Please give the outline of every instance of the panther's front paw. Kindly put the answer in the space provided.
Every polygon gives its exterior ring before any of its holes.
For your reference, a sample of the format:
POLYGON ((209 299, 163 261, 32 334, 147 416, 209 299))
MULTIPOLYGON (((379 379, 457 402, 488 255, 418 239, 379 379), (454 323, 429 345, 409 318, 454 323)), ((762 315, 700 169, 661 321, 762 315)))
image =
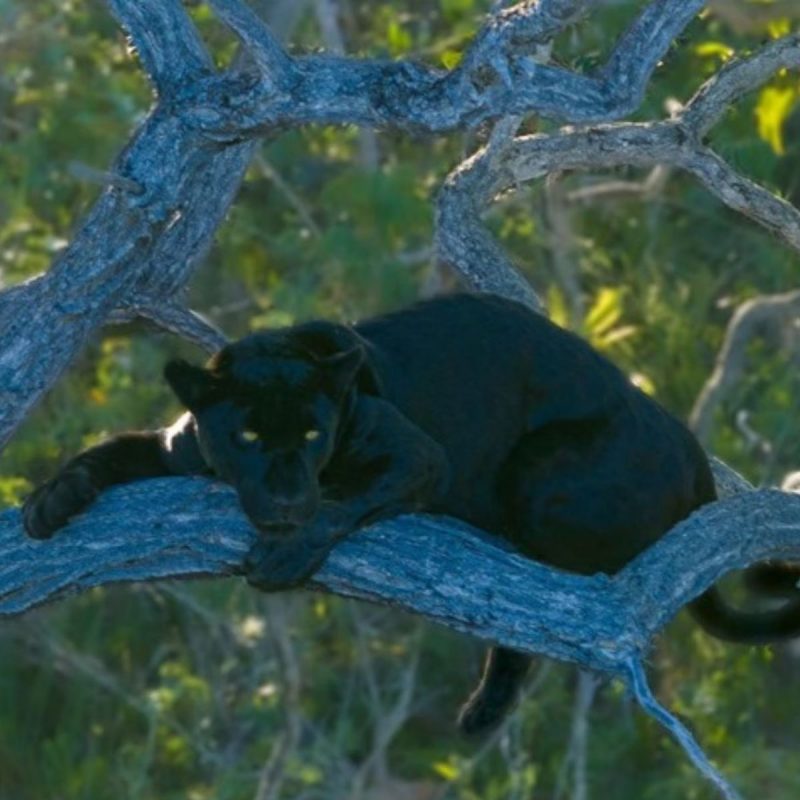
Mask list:
POLYGON ((65 470, 49 481, 38 487, 26 500, 22 508, 23 525, 29 536, 39 539, 48 538, 72 517, 82 511, 98 495, 98 490, 93 484, 88 470, 82 466, 76 466, 65 470))
POLYGON ((314 544, 301 535, 285 539, 259 539, 246 556, 244 566, 246 579, 250 585, 262 591, 279 591, 299 586, 311 577, 326 559, 330 548, 314 544))

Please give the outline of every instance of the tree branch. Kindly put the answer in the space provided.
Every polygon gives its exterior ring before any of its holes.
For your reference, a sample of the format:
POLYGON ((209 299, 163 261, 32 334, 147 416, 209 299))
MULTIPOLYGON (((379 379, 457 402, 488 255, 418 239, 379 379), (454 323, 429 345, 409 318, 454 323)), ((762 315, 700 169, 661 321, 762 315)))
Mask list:
MULTIPOLYGON (((770 489, 742 493, 700 509, 612 578, 604 575, 584 577, 552 569, 511 552, 501 540, 452 519, 415 515, 378 523, 340 543, 316 577, 313 586, 342 595, 393 605, 422 615, 456 629, 530 653, 539 653, 614 675, 624 675, 626 659, 643 657, 658 632, 689 601, 728 572, 765 559, 800 560, 800 495, 770 489), (454 577, 470 575, 469 584, 459 584, 454 577)), ((119 487, 102 494, 93 506, 48 542, 33 541, 23 534, 18 509, 0 514, 0 615, 8 616, 104 583, 173 577, 228 576, 240 573, 244 555, 257 537, 236 503, 234 490, 222 483, 199 478, 153 480, 119 487)))
MULTIPOLYGON (((234 86, 223 79, 213 91, 215 101, 195 110, 193 117, 199 129, 223 141, 236 140, 281 126, 347 122, 370 127, 390 127, 420 134, 445 133, 503 115, 533 113, 575 122, 618 119, 638 107, 650 75, 674 39, 704 5, 706 0, 653 0, 618 43, 608 64, 595 78, 543 63, 536 56, 536 48, 547 44, 590 5, 591 0, 541 0, 537 3, 523 2, 492 17, 475 38, 461 65, 449 73, 414 62, 348 58, 325 55, 299 56, 285 60, 273 57, 264 67, 261 83, 234 86), (291 92, 275 91, 275 84, 291 86, 291 92)), ((264 51, 266 34, 262 23, 243 24, 231 14, 234 0, 216 0, 215 5, 253 54, 264 51)))
MULTIPOLYGON (((589 5, 589 0, 543 0, 538 4, 522 3, 491 19, 470 50, 468 61, 476 67, 499 61, 498 42, 508 46, 507 62, 516 70, 509 85, 491 82, 483 89, 472 86, 466 68, 447 73, 410 62, 367 60, 327 56, 289 57, 256 15, 238 0, 214 0, 217 13, 245 43, 260 73, 255 78, 247 66, 214 74, 208 52, 178 0, 109 0, 111 10, 133 39, 143 65, 159 93, 159 101, 110 170, 107 187, 65 251, 46 274, 14 290, 14 303, 0 296, 0 449, 43 394, 55 383, 93 333, 135 292, 173 300, 186 284, 233 199, 257 143, 241 139, 271 132, 276 126, 344 122, 433 133, 451 130, 512 111, 551 113, 570 119, 606 119, 621 116, 640 93, 644 74, 624 78, 625 57, 619 54, 601 79, 592 79, 530 60, 538 45, 545 44, 589 5)), ((649 62, 702 5, 701 0, 653 0, 618 46, 630 47, 638 35, 649 41, 649 62)), ((513 294, 535 306, 539 303, 528 285, 510 269, 493 278, 490 268, 505 259, 477 223, 462 232, 473 239, 475 251, 494 252, 485 269, 472 269, 475 288, 513 294)), ((454 259, 460 245, 453 239, 454 259)))
POLYGON ((213 63, 193 24, 179 0, 108 0, 109 8, 121 26, 128 34, 145 71, 159 95, 166 98, 177 94, 180 88, 213 72, 213 63))
MULTIPOLYGON (((216 74, 206 50, 178 0, 109 0, 113 12, 129 33, 160 99, 104 178, 106 188, 67 249, 46 274, 0 295, 0 448, 4 445, 40 395, 55 382, 91 334, 121 310, 139 312, 212 348, 223 340, 177 302, 230 204, 257 144, 251 139, 281 126, 341 122, 432 134, 473 126, 484 120, 534 112, 575 122, 617 119, 637 107, 652 70, 703 3, 699 0, 652 0, 618 43, 605 68, 589 77, 546 63, 551 39, 589 7, 590 0, 544 0, 521 3, 494 16, 476 36, 461 65, 450 73, 407 61, 365 60, 323 55, 291 57, 240 0, 211 0, 219 16, 242 40, 252 60, 216 74)), ((800 495, 760 490, 703 507, 615 576, 582 577, 556 571, 516 555, 492 538, 455 521, 416 516, 383 522, 339 545, 311 587, 408 609, 461 631, 531 653, 539 653, 630 680, 649 712, 657 710, 634 665, 640 665, 654 637, 681 607, 730 570, 771 558, 800 560, 800 495)), ((538 308, 539 300, 480 221, 482 213, 497 194, 556 170, 668 163, 693 173, 730 206, 748 215, 800 251, 800 216, 795 209, 733 171, 702 143, 703 135, 729 104, 780 68, 799 66, 798 36, 770 44, 750 59, 727 66, 675 118, 654 123, 609 125, 513 139, 519 119, 501 119, 487 147, 452 173, 439 197, 437 239, 442 258, 457 267, 476 288, 512 296, 538 308)), ((0 615, 11 615, 106 582, 237 574, 256 535, 237 507, 233 490, 218 483, 186 479, 153 481, 110 490, 50 543, 34 542, 23 537, 17 510, 0 514, 0 615)), ((718 487, 735 486, 737 476, 717 464, 718 487)))
POLYGON ((212 323, 202 315, 178 303, 168 299, 159 301, 153 300, 148 301, 144 298, 137 298, 133 303, 125 302, 122 308, 111 313, 107 320, 109 324, 126 323, 138 318, 148 320, 163 329, 179 336, 195 344, 211 355, 229 343, 227 337, 212 323))
POLYGON ((726 205, 756 221, 800 253, 800 212, 790 204, 735 171, 701 141, 710 123, 719 118, 721 98, 735 99, 769 78, 772 70, 800 66, 800 34, 769 43, 752 57, 735 63, 706 83, 687 107, 668 120, 645 123, 615 123, 585 128, 567 127, 556 133, 521 136, 501 148, 486 146, 452 172, 443 185, 437 201, 437 244, 441 257, 480 289, 515 295, 535 307, 540 305, 501 247, 481 220, 496 196, 556 171, 607 168, 625 165, 648 168, 670 164, 694 175, 726 205))
POLYGON ((735 311, 728 325, 722 347, 719 352, 714 369, 703 387, 691 412, 689 419, 690 426, 701 442, 706 442, 710 435, 714 413, 730 389, 740 377, 744 367, 746 346, 769 323, 781 326, 800 315, 800 290, 778 295, 759 297, 744 303, 735 311))

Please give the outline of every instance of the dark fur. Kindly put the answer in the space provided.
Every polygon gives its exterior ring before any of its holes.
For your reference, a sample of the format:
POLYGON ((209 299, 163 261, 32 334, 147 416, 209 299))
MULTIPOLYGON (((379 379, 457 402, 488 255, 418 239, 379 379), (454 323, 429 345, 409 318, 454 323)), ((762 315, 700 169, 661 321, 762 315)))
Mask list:
MULTIPOLYGON (((715 499, 714 484, 705 455, 687 428, 631 385, 621 372, 582 341, 519 304, 488 295, 454 295, 348 327, 322 321, 255 334, 225 348, 203 369, 179 361, 169 364, 164 375, 189 413, 169 431, 122 435, 80 455, 28 499, 24 512, 25 525, 31 536, 48 537, 108 485, 149 476, 211 472, 236 487, 242 508, 263 535, 248 557, 247 579, 262 590, 277 590, 299 585, 315 572, 337 540, 372 520, 418 509, 451 515, 504 537, 525 555, 578 573, 615 572, 698 506, 715 499)), ((462 712, 461 726, 470 733, 494 726, 512 703, 529 662, 526 656, 499 647, 490 652, 481 685, 462 712)), ((797 634, 800 623, 798 604, 791 603, 780 620, 733 612, 713 589, 693 604, 697 618, 717 635, 741 641, 797 634)))

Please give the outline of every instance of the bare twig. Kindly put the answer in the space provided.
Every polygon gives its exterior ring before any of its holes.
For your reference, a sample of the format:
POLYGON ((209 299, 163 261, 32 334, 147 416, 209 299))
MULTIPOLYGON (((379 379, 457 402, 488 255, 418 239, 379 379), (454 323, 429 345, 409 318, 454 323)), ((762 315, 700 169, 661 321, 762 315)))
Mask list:
POLYGON ((322 233, 320 228, 314 219, 310 208, 294 189, 262 154, 258 153, 254 158, 254 163, 268 180, 273 183, 278 190, 283 193, 286 199, 301 219, 310 233, 316 238, 320 237, 322 233))
POLYGON ((563 760, 554 796, 555 800, 560 800, 565 794, 568 776, 572 774, 572 800, 588 800, 587 754, 589 733, 588 715, 591 709, 599 682, 596 675, 580 670, 577 675, 569 746, 563 760))
POLYGON ((545 208, 549 227, 548 234, 554 270, 557 280, 564 292, 569 310, 570 328, 579 329, 584 317, 585 309, 576 261, 577 253, 576 240, 561 178, 560 173, 551 173, 545 183, 545 208))
POLYGON ((714 369, 700 393, 690 415, 690 425, 701 441, 706 442, 710 435, 714 413, 726 395, 739 379, 745 364, 745 351, 748 344, 754 337, 764 332, 765 326, 783 326, 800 314, 800 290, 778 295, 758 297, 739 306, 728 324, 723 345, 719 352, 714 369))
POLYGON ((275 595, 266 606, 270 634, 278 654, 285 695, 283 705, 285 725, 276 740, 269 758, 261 769, 255 800, 274 800, 278 797, 286 776, 285 767, 299 745, 301 732, 301 719, 299 710, 301 706, 301 676, 299 664, 291 637, 290 626, 294 604, 290 598, 275 595))
POLYGON ((711 763, 691 733, 681 721, 658 702, 648 684, 644 670, 639 660, 631 659, 628 664, 628 684, 642 708, 665 728, 669 731, 701 772, 720 792, 726 800, 743 800, 741 796, 711 763))

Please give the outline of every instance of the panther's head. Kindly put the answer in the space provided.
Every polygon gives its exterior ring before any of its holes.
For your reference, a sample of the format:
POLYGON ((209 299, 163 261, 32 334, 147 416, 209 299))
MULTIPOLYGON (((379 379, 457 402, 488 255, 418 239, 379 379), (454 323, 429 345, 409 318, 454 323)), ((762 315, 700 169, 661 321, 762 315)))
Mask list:
POLYGON ((262 335, 248 338, 224 348, 203 368, 178 360, 168 363, 164 375, 179 399, 195 417, 200 448, 205 459, 219 477, 236 488, 242 508, 255 526, 265 533, 286 534, 311 521, 318 511, 321 503, 320 474, 330 462, 365 353, 358 344, 343 351, 320 355, 285 346, 285 342, 262 335))

